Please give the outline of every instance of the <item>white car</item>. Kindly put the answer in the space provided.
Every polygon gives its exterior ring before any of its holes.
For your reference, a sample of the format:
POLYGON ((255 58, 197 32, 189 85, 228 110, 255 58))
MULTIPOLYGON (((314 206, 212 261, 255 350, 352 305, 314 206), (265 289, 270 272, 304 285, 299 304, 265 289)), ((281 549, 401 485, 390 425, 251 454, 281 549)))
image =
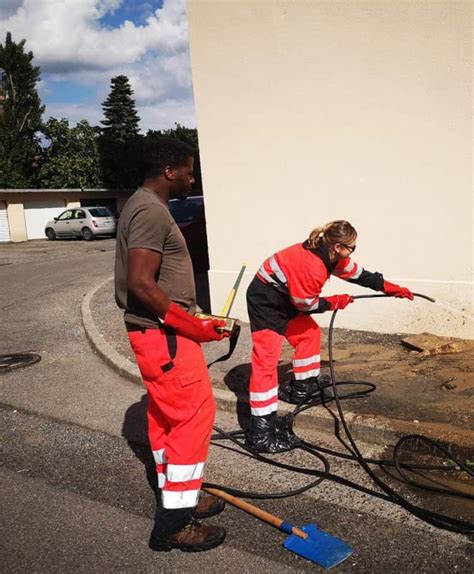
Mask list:
POLYGON ((83 237, 87 242, 98 236, 114 236, 116 232, 116 220, 113 213, 106 207, 97 206, 95 207, 85 207, 68 209, 47 223, 45 227, 45 235, 50 241, 60 237, 83 237))

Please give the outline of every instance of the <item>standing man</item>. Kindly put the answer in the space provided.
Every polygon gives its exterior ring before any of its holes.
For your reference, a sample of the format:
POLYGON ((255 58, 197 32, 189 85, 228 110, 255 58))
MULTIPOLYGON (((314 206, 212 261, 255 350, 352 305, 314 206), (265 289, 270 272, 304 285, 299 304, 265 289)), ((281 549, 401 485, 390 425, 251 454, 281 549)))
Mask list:
POLYGON ((200 343, 222 339, 227 334, 219 330, 225 323, 221 321, 195 319, 195 287, 191 260, 184 239, 166 206, 171 198, 185 199, 189 195, 193 182, 193 148, 177 139, 161 137, 146 140, 144 154, 144 184, 129 198, 123 210, 118 224, 115 269, 115 291, 117 304, 125 311, 124 318, 130 341, 148 393, 148 435, 156 466, 159 490, 154 525, 150 540, 150 549, 164 551, 176 548, 186 551, 200 551, 214 548, 223 542, 226 532, 222 527, 202 524, 195 519, 215 515, 223 510, 223 501, 206 495, 199 497, 216 408, 208 373, 200 343))

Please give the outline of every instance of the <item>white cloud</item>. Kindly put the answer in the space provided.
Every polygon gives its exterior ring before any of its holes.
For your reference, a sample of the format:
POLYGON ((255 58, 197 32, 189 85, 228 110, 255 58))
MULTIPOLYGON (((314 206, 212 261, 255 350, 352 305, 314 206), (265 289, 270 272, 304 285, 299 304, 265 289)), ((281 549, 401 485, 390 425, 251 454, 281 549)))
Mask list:
POLYGON ((0 6, 0 19, 8 18, 9 17, 16 12, 19 7, 23 4, 23 0, 2 0, 0 6))
POLYGON ((26 48, 33 51, 36 64, 40 66, 45 81, 41 91, 46 96, 49 79, 65 81, 92 87, 97 93, 96 110, 91 106, 81 106, 49 105, 46 111, 48 115, 56 115, 61 109, 72 122, 82 110, 91 115, 83 116, 90 121, 97 123, 93 118, 102 118, 101 103, 109 91, 110 79, 115 75, 124 74, 130 77, 144 131, 150 127, 147 122, 167 122, 164 110, 181 116, 169 119, 169 125, 173 125, 175 121, 191 126, 187 121, 194 121, 191 73, 190 68, 185 0, 165 0, 163 6, 148 17, 143 25, 137 25, 130 21, 124 21, 118 28, 103 27, 99 20, 105 15, 117 9, 123 0, 6 0, 6 7, 0 15, 0 42, 9 30, 16 42, 26 37, 26 48))
POLYGON ((81 120, 85 119, 92 125, 100 125, 100 121, 102 118, 102 109, 94 104, 83 104, 59 103, 57 104, 52 104, 47 106, 43 119, 47 121, 50 117, 54 117, 58 119, 65 118, 69 120, 70 125, 74 125, 81 120))

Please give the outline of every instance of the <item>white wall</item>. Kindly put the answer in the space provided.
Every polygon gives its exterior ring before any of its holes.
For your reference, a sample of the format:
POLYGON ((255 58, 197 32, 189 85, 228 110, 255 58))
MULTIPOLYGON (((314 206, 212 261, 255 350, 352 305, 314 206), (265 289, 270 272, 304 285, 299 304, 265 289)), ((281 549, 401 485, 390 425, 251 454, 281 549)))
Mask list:
MULTIPOLYGON (((442 2, 276 1, 188 0, 192 67, 204 183, 211 264, 211 287, 214 312, 221 307, 243 260, 250 262, 247 283, 263 259, 274 251, 305 238, 313 227, 341 217, 350 220, 360 232, 356 260, 368 269, 381 271, 386 276, 472 316, 472 2, 442 2)), ((473 320, 428 302, 383 301, 358 303, 339 315, 338 326, 383 331, 425 331, 473 338, 473 320)), ((356 292, 352 287, 333 278, 326 292, 356 292)), ((244 284, 233 311, 245 319, 244 284)))

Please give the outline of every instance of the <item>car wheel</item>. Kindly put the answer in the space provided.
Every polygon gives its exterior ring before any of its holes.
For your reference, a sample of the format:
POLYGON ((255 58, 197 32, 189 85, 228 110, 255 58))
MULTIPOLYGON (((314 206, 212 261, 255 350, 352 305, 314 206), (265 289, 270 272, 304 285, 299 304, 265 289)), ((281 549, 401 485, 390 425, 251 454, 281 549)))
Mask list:
POLYGON ((82 236, 86 241, 90 241, 94 239, 94 235, 90 228, 86 227, 85 226, 82 230, 82 236))
POLYGON ((57 237, 55 231, 51 228, 47 228, 45 234, 46 232, 47 239, 51 241, 55 240, 57 237))

